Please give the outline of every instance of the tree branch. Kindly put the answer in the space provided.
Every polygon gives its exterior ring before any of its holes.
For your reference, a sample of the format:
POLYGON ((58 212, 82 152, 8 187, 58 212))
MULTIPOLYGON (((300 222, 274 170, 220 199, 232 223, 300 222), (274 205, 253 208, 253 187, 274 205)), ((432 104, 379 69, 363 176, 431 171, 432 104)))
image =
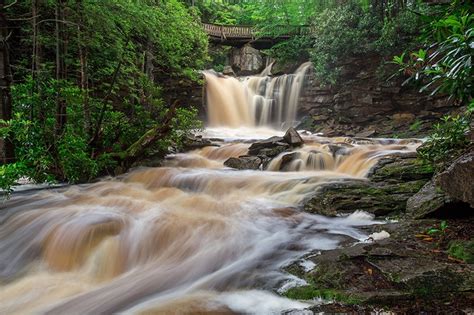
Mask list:
POLYGON ((5 9, 5 10, 11 7, 17 3, 19 1, 16 0, 10 4, 4 6, 3 9, 5 9))

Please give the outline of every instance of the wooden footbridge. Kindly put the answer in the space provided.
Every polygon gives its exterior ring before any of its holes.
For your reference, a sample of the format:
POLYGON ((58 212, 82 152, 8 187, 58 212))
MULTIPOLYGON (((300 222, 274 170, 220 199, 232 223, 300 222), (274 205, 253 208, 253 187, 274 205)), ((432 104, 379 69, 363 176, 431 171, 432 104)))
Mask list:
POLYGON ((242 46, 245 44, 249 43, 255 46, 260 46, 260 48, 270 47, 277 43, 298 35, 309 34, 311 31, 311 27, 306 25, 300 26, 293 26, 283 25, 272 28, 272 33, 279 35, 274 36, 269 36, 259 30, 253 26, 223 25, 203 23, 203 29, 208 34, 210 41, 231 46, 242 46))

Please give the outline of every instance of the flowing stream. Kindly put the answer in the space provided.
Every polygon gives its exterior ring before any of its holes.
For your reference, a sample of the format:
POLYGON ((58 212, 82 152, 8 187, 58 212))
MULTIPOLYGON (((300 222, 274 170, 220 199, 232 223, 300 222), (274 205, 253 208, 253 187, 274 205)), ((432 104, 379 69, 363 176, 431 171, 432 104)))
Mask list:
MULTIPOLYGON (((107 314, 119 312, 129 314, 279 314, 282 310, 306 308, 310 304, 282 298, 275 293, 305 282, 286 273, 284 267, 294 262, 309 268, 313 267, 303 258, 309 253, 316 254, 318 250, 332 249, 346 241, 364 241, 367 237, 358 227, 377 223, 369 215, 357 212, 345 217, 330 218, 301 212, 299 206, 316 191, 321 184, 355 178, 362 180, 380 156, 395 153, 412 152, 417 144, 409 141, 384 139, 356 140, 349 138, 326 138, 310 134, 304 135, 305 145, 297 150, 295 158, 290 163, 282 163, 283 153, 270 162, 265 170, 239 171, 224 167, 223 162, 230 157, 245 155, 252 140, 282 134, 277 130, 256 127, 255 116, 263 117, 269 112, 264 106, 257 110, 247 103, 247 110, 253 109, 252 119, 246 128, 235 128, 242 120, 227 125, 226 112, 210 114, 210 122, 228 127, 210 127, 202 135, 214 139, 216 145, 169 156, 164 167, 136 169, 121 177, 104 179, 96 183, 14 196, 0 212, 0 314, 107 314)), ((291 122, 296 116, 296 109, 284 109, 284 119, 277 115, 273 123, 291 122)), ((300 89, 299 85, 289 85, 294 89, 300 89)))

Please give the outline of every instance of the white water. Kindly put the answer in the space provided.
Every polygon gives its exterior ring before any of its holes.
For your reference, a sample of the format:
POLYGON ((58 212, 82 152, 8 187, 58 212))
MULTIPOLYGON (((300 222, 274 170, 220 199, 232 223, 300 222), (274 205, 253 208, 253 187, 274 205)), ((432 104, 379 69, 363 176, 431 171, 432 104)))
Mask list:
POLYGON ((234 128, 241 127, 271 126, 275 129, 285 130, 296 123, 297 111, 300 95, 311 64, 307 62, 298 68, 295 73, 275 77, 269 76, 271 65, 258 76, 251 76, 238 79, 221 75, 217 75, 211 71, 205 71, 208 115, 210 127, 220 127, 225 126, 234 128))
MULTIPOLYGON (((249 143, 230 143, 217 147, 209 147, 171 157, 168 167, 138 169, 121 179, 107 180, 94 184, 71 187, 64 191, 41 192, 27 197, 16 196, 1 214, 0 246, 1 314, 90 314, 120 312, 139 314, 164 314, 171 310, 187 313, 214 312, 268 314, 291 308, 304 308, 308 304, 291 301, 262 291, 247 291, 243 289, 277 290, 295 279, 281 271, 283 267, 308 252, 334 248, 347 237, 361 242, 368 237, 356 227, 375 223, 370 216, 357 214, 340 218, 328 218, 301 212, 296 207, 322 183, 354 177, 362 178, 375 161, 360 152, 371 152, 370 157, 403 151, 401 143, 387 145, 375 140, 372 144, 354 144, 341 160, 352 160, 351 167, 329 166, 325 169, 280 172, 272 171, 235 171, 224 167, 223 163, 228 157, 246 154, 249 143)), ((343 139, 305 137, 309 148, 324 144, 313 142, 339 142, 343 139)), ((403 149, 411 152, 415 146, 407 143, 403 149)))
MULTIPOLYGON (((282 310, 307 308, 311 302, 292 301, 274 294, 305 282, 284 272, 283 267, 298 261, 308 270, 314 267, 309 261, 300 261, 306 253, 336 248, 344 240, 365 241, 368 236, 359 230, 360 226, 377 224, 370 215, 357 212, 346 217, 331 218, 302 212, 298 206, 316 191, 321 184, 353 178, 362 179, 381 156, 393 153, 413 152, 418 144, 410 141, 378 139, 360 142, 349 138, 326 138, 313 135, 304 136, 306 144, 297 150, 299 156, 285 167, 280 166, 285 152, 271 162, 266 171, 236 171, 223 166, 225 159, 246 155, 251 139, 263 139, 281 133, 267 126, 256 128, 251 124, 241 128, 233 128, 226 122, 229 112, 217 111, 214 118, 225 126, 206 129, 202 136, 223 139, 217 145, 170 156, 165 167, 137 169, 119 178, 101 180, 97 183, 15 196, 0 212, 0 314, 240 314, 279 314, 282 310), (344 150, 332 153, 330 145, 343 146, 344 150)), ((291 122, 293 110, 284 110, 285 122, 291 122)), ((231 116, 245 114, 245 110, 233 108, 231 116)), ((241 125, 244 115, 235 121, 237 126, 241 125)), ((236 106, 231 102, 220 108, 236 106)))

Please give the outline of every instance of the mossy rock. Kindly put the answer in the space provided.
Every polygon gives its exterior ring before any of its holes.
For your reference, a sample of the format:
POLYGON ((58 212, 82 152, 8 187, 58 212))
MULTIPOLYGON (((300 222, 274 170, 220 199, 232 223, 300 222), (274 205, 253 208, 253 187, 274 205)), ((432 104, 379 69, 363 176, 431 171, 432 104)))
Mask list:
POLYGON ((321 186, 314 197, 306 202, 304 206, 304 210, 309 212, 316 213, 328 216, 335 216, 341 213, 351 213, 357 210, 365 211, 373 214, 377 216, 382 216, 399 212, 404 212, 406 207, 406 201, 423 187, 425 180, 417 180, 413 181, 386 184, 374 183, 367 181, 357 181, 332 183, 321 186))
POLYGON ((336 290, 332 289, 319 289, 311 285, 305 286, 292 288, 283 294, 288 298, 298 300, 311 300, 317 298, 322 298, 320 299, 335 301, 350 305, 353 304, 359 304, 363 301, 354 294, 348 294, 341 291, 336 290))
POLYGON ((423 180, 427 180, 431 178, 434 172, 433 166, 421 162, 417 159, 412 157, 399 157, 397 158, 391 157, 381 159, 371 171, 369 177, 373 182, 388 181, 404 181, 423 180))

